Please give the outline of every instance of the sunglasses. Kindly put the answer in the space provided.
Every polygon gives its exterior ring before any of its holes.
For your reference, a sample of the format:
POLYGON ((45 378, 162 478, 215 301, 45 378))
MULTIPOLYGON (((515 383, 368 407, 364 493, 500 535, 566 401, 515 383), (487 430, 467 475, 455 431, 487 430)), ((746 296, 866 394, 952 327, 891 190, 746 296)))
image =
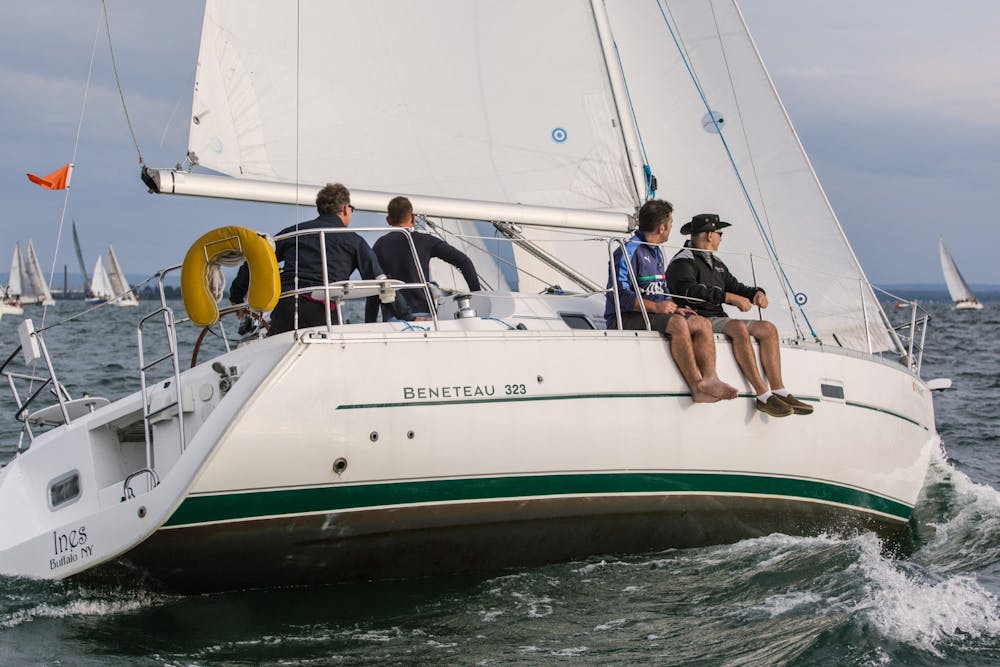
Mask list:
POLYGON ((352 213, 355 211, 355 206, 351 204, 347 204, 348 207, 352 213))

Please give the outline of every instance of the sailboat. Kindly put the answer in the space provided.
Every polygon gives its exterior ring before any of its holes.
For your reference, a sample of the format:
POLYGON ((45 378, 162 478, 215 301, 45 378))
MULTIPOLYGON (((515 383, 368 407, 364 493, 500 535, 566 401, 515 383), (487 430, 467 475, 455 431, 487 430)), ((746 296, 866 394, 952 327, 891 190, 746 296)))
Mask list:
MULTIPOLYGON (((261 0, 207 0, 189 133, 188 169, 143 169, 143 180, 154 193, 312 205, 320 186, 335 179, 350 186, 354 207, 382 213, 391 197, 405 193, 434 228, 476 246, 487 291, 431 296, 432 321, 329 324, 256 340, 181 370, 176 330, 185 318, 167 303, 140 324, 139 390, 110 404, 97 396, 71 397, 60 383, 40 332, 21 326, 23 363, 45 363, 57 401, 48 405, 14 396, 30 444, 0 472, 0 573, 57 580, 125 563, 172 590, 207 590, 466 572, 563 560, 594 554, 714 544, 772 533, 809 534, 846 528, 898 535, 911 517, 938 437, 930 388, 920 375, 919 330, 902 339, 883 311, 825 196, 767 74, 737 5, 731 0, 463 0, 411 3, 302 1, 293 7, 261 0), (779 331, 787 386, 816 409, 811 417, 776 420, 758 413, 748 384, 736 400, 696 405, 659 332, 606 329, 603 314, 609 256, 630 234, 637 206, 656 195, 674 200, 678 220, 706 210, 726 215, 727 265, 766 288, 779 331), (516 275, 487 259, 484 224, 503 242, 516 275), (169 353, 156 361, 144 348, 156 331, 169 353), (349 26, 330 49, 329 26, 349 26)), ((250 260, 252 309, 273 308, 274 259, 255 231, 228 226, 193 241, 182 268, 187 317, 208 327, 220 316, 208 279, 217 264, 243 256, 250 260)), ((339 301, 428 285, 360 280, 307 289, 311 298, 339 301)), ((716 340, 720 375, 733 383, 741 378, 727 340, 716 340)), ((13 378, 15 358, 0 373, 13 378)))
POLYGON ((89 283, 90 286, 87 294, 86 301, 90 303, 101 303, 106 302, 113 298, 114 292, 107 270, 105 269, 102 256, 98 255, 92 273, 92 277, 89 283))
POLYGON ((941 265, 948 291, 956 310, 983 310, 983 304, 976 299, 969 287, 944 243, 943 239, 939 239, 939 248, 941 265))
POLYGON ((115 305, 127 307, 138 305, 138 301, 127 280, 112 246, 109 245, 107 267, 100 255, 97 259, 92 272, 93 278, 88 276, 74 220, 72 228, 75 250, 84 280, 85 300, 89 303, 96 303, 109 302, 115 305))
POLYGON ((21 285, 20 254, 20 250, 19 245, 16 245, 12 259, 11 268, 8 279, 8 284, 2 288, 2 299, 0 299, 0 314, 17 315, 23 315, 23 307, 20 298, 22 290, 21 285))
POLYGON ((21 256, 20 243, 16 245, 15 252, 21 275, 21 284, 22 290, 21 299, 24 304, 35 304, 45 306, 50 306, 56 304, 53 298, 39 261, 33 242, 29 239, 26 248, 26 256, 21 256))
POLYGON ((133 307, 138 305, 138 300, 127 280, 112 246, 108 246, 108 263, 107 274, 111 288, 111 293, 117 297, 114 302, 116 306, 125 307, 133 307))

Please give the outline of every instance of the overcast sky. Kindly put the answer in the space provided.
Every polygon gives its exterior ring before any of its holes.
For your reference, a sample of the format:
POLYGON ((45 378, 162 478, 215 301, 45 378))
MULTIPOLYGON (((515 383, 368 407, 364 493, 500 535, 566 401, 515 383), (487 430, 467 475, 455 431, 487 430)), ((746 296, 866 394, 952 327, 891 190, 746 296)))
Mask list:
MULTIPOLYGON (((937 256, 937 238, 943 235, 966 278, 973 283, 1000 283, 997 253, 1000 242, 994 201, 1000 170, 1000 1, 958 0, 954 3, 896 0, 744 0, 742 10, 823 185, 868 275, 875 283, 942 282, 937 256)), ((72 159, 96 29, 101 28, 59 255, 55 262, 60 286, 63 263, 76 272, 68 221, 75 218, 89 265, 110 241, 130 274, 145 274, 180 260, 191 241, 212 227, 233 222, 272 232, 285 225, 288 216, 272 206, 148 195, 139 180, 139 160, 121 110, 98 0, 38 0, 6 4, 0 31, 0 198, 3 206, 0 271, 4 271, 15 241, 33 238, 47 273, 52 265, 64 193, 43 190, 25 179, 26 170, 44 175, 72 159)), ((203 2, 182 0, 167 3, 109 0, 112 35, 132 123, 146 164, 167 168, 183 160, 203 2)))

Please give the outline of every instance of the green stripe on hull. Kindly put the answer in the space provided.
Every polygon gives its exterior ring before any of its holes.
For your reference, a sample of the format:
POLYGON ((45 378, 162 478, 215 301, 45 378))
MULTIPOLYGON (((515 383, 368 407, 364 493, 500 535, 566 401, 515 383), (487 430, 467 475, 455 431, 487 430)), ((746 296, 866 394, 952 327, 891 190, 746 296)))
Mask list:
POLYGON ((704 473, 609 473, 480 478, 318 487, 191 496, 185 499, 165 525, 174 526, 282 515, 290 515, 385 506, 455 501, 508 500, 529 496, 561 496, 654 493, 674 493, 772 495, 847 505, 862 511, 874 511, 906 521, 911 515, 912 506, 868 492, 831 483, 809 480, 734 474, 704 473))
MULTIPOLYGON (((426 400, 419 399, 395 402, 337 405, 336 410, 352 410, 382 408, 395 408, 458 405, 525 402, 606 399, 666 398, 691 397, 690 392, 642 392, 640 393, 605 393, 581 394, 525 396, 508 396, 488 398, 426 400)), ((904 415, 879 407, 857 402, 845 401, 846 406, 876 411, 897 418, 926 430, 928 427, 904 415)), ((800 400, 818 403, 822 402, 818 397, 797 396, 800 400)), ((754 394, 743 393, 738 395, 743 398, 755 398, 754 394)))

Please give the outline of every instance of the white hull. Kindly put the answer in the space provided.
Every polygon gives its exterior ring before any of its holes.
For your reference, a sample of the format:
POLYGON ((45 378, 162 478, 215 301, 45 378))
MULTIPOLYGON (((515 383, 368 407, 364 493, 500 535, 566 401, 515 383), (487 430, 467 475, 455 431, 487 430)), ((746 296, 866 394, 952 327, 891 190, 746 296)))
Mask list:
POLYGON ((977 301, 960 301, 955 303, 955 310, 983 310, 983 304, 977 301))
MULTIPOLYGON (((401 331, 404 323, 347 326, 295 343, 290 334, 259 342, 218 359, 242 375, 221 401, 218 374, 205 364, 182 374, 188 447, 180 457, 176 417, 167 411, 153 428, 159 486, 146 493, 143 480, 131 485, 137 497, 122 501, 123 478, 143 465, 140 395, 136 394, 37 438, 31 449, 0 472, 0 506, 6 514, 0 552, 0 573, 58 579, 122 556, 175 589, 207 589, 432 573, 539 562, 596 553, 722 542, 774 531, 800 533, 834 529, 845 519, 852 525, 896 530, 906 523, 919 494, 931 451, 938 445, 930 393, 920 379, 897 364, 809 347, 785 347, 783 357, 787 386, 816 407, 813 416, 776 419, 755 412, 748 390, 732 402, 693 405, 663 338, 657 333, 570 330, 559 320, 527 319, 528 332, 483 319, 442 321, 442 332, 401 331), (55 511, 19 499, 46 495, 49 482, 74 469, 81 473, 81 498, 55 511), (821 384, 843 388, 846 400, 822 395, 821 384), (72 547, 60 536, 84 532, 87 543, 72 547)), ((728 343, 719 342, 720 375, 733 382, 739 377, 728 343)), ((173 387, 154 390, 153 404, 172 396, 173 387)))
POLYGON ((23 306, 0 301, 0 315, 9 315, 16 316, 23 315, 23 306))

